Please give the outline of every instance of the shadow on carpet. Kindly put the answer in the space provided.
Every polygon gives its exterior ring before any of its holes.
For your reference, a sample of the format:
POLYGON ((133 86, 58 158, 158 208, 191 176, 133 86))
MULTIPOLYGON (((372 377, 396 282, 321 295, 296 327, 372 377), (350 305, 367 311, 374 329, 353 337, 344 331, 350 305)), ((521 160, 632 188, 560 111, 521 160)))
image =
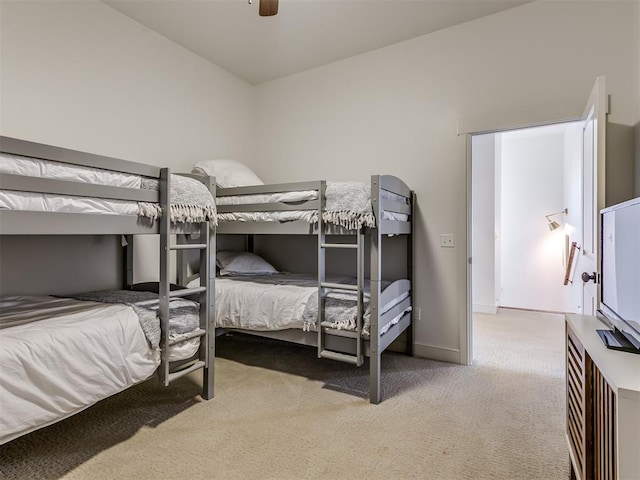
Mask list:
POLYGON ((162 387, 155 377, 101 401, 85 410, 66 419, 18 438, 0 447, 0 479, 52 479, 59 478, 101 452, 133 436, 142 428, 154 428, 166 420, 202 401, 199 395, 202 387, 187 377, 180 378, 168 388, 162 387))
MULTIPOLYGON (((365 358, 365 363, 360 367, 334 360, 317 358, 317 348, 283 341, 234 332, 217 338, 216 356, 248 366, 267 369, 298 376, 323 383, 323 388, 356 396, 368 400, 370 383, 369 358, 365 358)), ((401 353, 386 351, 382 354, 381 367, 381 390, 382 400, 392 398, 428 382, 432 376, 428 372, 446 368, 456 368, 452 364, 411 357, 401 353)))

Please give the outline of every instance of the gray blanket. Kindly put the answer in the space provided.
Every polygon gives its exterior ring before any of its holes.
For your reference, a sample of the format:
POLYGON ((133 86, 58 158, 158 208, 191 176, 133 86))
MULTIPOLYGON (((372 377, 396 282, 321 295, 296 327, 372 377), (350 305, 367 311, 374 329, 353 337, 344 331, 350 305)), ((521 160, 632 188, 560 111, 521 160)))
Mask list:
MULTIPOLYGON (((214 200, 210 192, 202 183, 195 179, 178 175, 171 175, 170 200, 171 198, 170 217, 172 222, 187 223, 210 221, 213 225, 217 225, 217 214, 214 200)), ((158 203, 139 202, 139 215, 156 220, 162 216, 162 210, 158 203)), ((142 177, 141 189, 158 191, 158 180, 146 177, 142 177)))
MULTIPOLYGON (((355 292, 345 291, 330 291, 325 298, 325 315, 324 320, 331 322, 331 327, 337 329, 352 330, 356 330, 357 314, 357 296, 355 292)), ((315 330, 318 316, 318 295, 315 293, 309 297, 303 314, 303 318, 305 322, 305 330, 315 330)), ((370 282, 366 280, 364 284, 363 327, 363 333, 368 336, 370 325, 370 282)), ((355 279, 340 283, 355 284, 355 279)), ((381 283, 383 289, 390 283, 385 281, 381 283)))
POLYGON ((357 182, 335 182, 327 181, 325 196, 326 200, 325 210, 323 214, 323 221, 341 226, 348 229, 357 229, 363 226, 370 227, 375 227, 375 220, 372 209, 371 202, 371 192, 370 185, 357 182))
MULTIPOLYGON (((153 348, 158 348, 160 340, 160 323, 158 314, 159 302, 157 294, 149 292, 122 290, 112 290, 110 291, 96 291, 67 296, 78 300, 109 303, 125 304, 132 307, 138 316, 142 328, 147 339, 153 348)), ((199 303, 181 298, 174 298, 170 303, 169 336, 184 334, 198 329, 200 325, 199 310, 199 303)))

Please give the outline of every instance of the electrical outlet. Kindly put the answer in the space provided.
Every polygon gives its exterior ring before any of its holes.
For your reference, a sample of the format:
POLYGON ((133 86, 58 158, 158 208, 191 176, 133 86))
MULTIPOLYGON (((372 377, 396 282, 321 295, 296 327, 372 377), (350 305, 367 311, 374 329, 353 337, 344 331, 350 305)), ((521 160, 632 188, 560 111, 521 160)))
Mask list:
POLYGON ((441 234, 441 247, 444 248, 453 248, 455 245, 454 238, 454 234, 441 234))

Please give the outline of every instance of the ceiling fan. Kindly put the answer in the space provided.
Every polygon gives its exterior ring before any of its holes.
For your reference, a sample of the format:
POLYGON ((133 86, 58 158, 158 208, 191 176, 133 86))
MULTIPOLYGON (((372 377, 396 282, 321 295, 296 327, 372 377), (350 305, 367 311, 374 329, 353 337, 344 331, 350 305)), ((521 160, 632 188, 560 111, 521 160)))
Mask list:
MULTIPOLYGON (((278 12, 278 0, 259 0, 259 16, 275 16, 278 12)), ((249 0, 249 4, 252 4, 252 0, 249 0)))

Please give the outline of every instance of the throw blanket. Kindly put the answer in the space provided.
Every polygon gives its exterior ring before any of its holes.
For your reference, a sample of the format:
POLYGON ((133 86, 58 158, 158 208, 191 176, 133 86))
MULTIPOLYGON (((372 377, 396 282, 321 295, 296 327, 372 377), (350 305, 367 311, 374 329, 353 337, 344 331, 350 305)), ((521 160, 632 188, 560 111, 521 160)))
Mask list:
MULTIPOLYGON (((216 208, 214 200, 208 189, 200 182, 194 179, 178 175, 172 175, 171 179, 170 200, 171 198, 170 213, 171 221, 175 223, 187 223, 200 222, 208 220, 215 226, 218 222, 216 208)), ((139 202, 139 215, 156 220, 162 216, 162 209, 158 203, 139 202)), ((158 191, 158 180, 143 176, 141 189, 158 191)))
MULTIPOLYGON (((158 315, 159 305, 158 295, 150 292, 122 290, 113 290, 111 291, 96 291, 67 296, 78 300, 109 303, 125 304, 132 307, 138 316, 141 326, 148 341, 153 348, 158 348, 160 340, 160 323, 158 315)), ((199 313, 199 303, 180 298, 175 298, 170 301, 169 337, 191 332, 199 328, 200 324, 199 313)))
MULTIPOLYGON (((345 291, 330 291, 325 298, 325 314, 324 319, 331 322, 331 327, 337 329, 352 330, 356 330, 357 314, 357 296, 355 292, 345 291)), ((303 317, 305 323, 303 330, 308 331, 315 330, 318 314, 318 299, 317 292, 308 298, 303 317)), ((368 336, 370 327, 370 282, 365 280, 363 298, 363 334, 368 336)), ((382 282, 383 290, 390 282, 382 282)), ((343 283, 355 284, 355 280, 351 280, 343 283)))
POLYGON ((372 209, 371 202, 371 193, 370 186, 366 184, 357 182, 335 182, 327 181, 326 190, 326 199, 325 210, 323 213, 323 221, 341 226, 348 229, 357 229, 363 226, 370 227, 375 227, 375 220, 372 209))

